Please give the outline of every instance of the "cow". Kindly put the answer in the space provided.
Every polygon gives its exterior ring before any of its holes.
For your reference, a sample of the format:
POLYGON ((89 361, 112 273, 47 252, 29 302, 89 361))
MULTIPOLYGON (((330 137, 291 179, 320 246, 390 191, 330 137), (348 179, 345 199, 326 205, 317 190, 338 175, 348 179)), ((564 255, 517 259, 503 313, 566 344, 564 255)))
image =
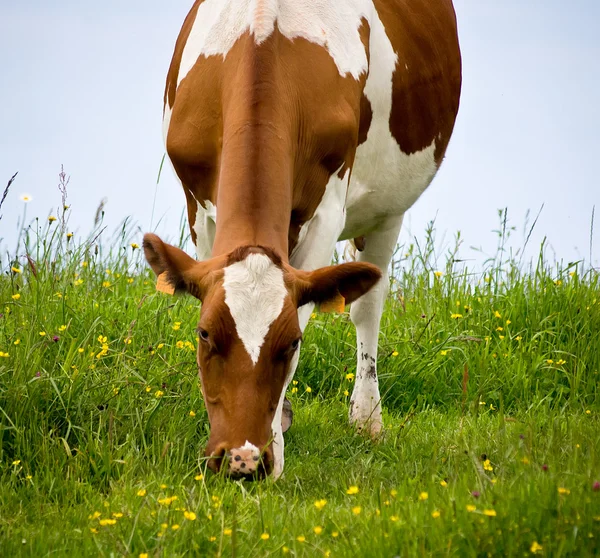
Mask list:
POLYGON ((168 156, 185 193, 190 231, 197 259, 150 233, 143 238, 146 259, 163 284, 201 300, 197 357, 201 387, 211 428, 205 452, 210 469, 238 478, 280 477, 284 467, 284 428, 290 424, 284 395, 297 367, 303 331, 316 304, 342 308, 348 303, 357 338, 357 367, 349 411, 350 423, 376 438, 383 429, 377 371, 378 335, 383 306, 389 287, 388 270, 405 213, 430 184, 443 159, 458 113, 461 84, 461 59, 454 8, 450 0, 196 0, 178 37, 165 85, 163 127, 168 156), (338 240, 351 240, 358 250, 356 261, 329 266, 338 240))

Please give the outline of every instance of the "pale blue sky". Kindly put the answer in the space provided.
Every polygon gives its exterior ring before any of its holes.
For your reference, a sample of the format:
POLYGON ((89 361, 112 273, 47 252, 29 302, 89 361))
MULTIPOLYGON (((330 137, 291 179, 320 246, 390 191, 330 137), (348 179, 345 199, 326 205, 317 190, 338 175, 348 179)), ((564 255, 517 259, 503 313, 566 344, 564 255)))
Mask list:
MULTIPOLYGON (((496 240, 491 231, 498 226, 497 208, 508 207, 512 223, 519 228, 514 244, 521 247, 526 211, 545 206, 530 244, 537 249, 544 235, 558 259, 589 258, 591 207, 600 212, 600 189, 595 166, 600 146, 600 41, 598 31, 600 4, 592 0, 561 2, 554 0, 455 0, 464 64, 464 85, 459 116, 450 148, 438 177, 409 214, 401 240, 407 241, 411 233, 422 237, 426 222, 436 217, 440 238, 444 231, 448 241, 460 229, 465 241, 460 256, 482 260, 469 246, 480 246, 493 253, 496 240)), ((106 196, 107 223, 111 229, 130 214, 145 232, 150 229, 156 177, 163 151, 161 123, 163 85, 177 35, 192 0, 141 0, 92 2, 24 0, 0 5, 0 65, 3 85, 0 89, 0 187, 16 170, 20 173, 3 209, 0 235, 13 251, 16 221, 23 208, 18 196, 26 191, 34 197, 27 216, 45 216, 61 202, 56 185, 61 163, 71 177, 69 200, 73 208, 72 225, 82 233, 89 232, 98 202, 106 196)), ((154 225, 162 217, 159 233, 175 239, 185 199, 170 169, 166 169, 158 188, 154 225)), ((594 236, 594 264, 600 264, 600 218, 598 214, 594 236)))

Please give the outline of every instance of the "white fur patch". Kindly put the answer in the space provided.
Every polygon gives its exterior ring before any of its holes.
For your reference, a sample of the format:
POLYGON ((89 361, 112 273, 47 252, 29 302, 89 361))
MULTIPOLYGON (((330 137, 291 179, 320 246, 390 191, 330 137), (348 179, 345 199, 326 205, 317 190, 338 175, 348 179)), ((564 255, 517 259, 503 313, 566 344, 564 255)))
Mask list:
POLYGON ((280 314, 283 308, 284 300, 288 293, 284 283, 282 270, 275 265, 268 256, 261 254, 250 254, 243 260, 226 267, 224 271, 224 278, 225 302, 229 308, 235 324, 237 332, 254 364, 258 362, 261 348, 271 325, 280 314))
POLYGON ((245 444, 239 448, 237 449, 242 450, 247 450, 251 451, 256 454, 260 454, 260 452, 256 446, 251 443, 247 440, 246 440, 245 444))
POLYGON ((183 51, 178 78, 178 86, 193 67, 200 56, 220 55, 225 57, 238 39, 248 31, 253 34, 258 45, 274 32, 275 22, 280 32, 290 40, 300 37, 327 49, 341 75, 351 74, 356 80, 368 67, 367 57, 359 32, 364 17, 369 23, 375 11, 372 0, 346 0, 342 8, 336 0, 206 0, 199 6, 193 26, 183 51))
POLYGON ((196 199, 196 211, 195 220, 192 228, 196 234, 196 239, 195 243, 197 258, 201 261, 208 260, 211 256, 213 243, 216 232, 216 219, 217 209, 215 205, 208 200, 203 201, 204 206, 196 199))
POLYGON ((354 238, 377 228, 385 216, 401 215, 410 208, 431 182, 437 170, 435 159, 435 141, 421 151, 411 154, 403 153, 391 133, 389 124, 392 108, 392 80, 398 58, 379 18, 376 14, 371 22, 369 75, 363 92, 371 104, 373 115, 366 141, 357 148, 346 204, 347 215, 345 227, 340 239, 354 238))

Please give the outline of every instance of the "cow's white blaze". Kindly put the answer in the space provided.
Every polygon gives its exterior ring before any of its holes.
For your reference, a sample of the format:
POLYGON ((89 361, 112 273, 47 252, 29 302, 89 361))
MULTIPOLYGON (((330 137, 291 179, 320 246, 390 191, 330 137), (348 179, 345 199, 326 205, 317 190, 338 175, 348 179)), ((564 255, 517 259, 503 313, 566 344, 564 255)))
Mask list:
POLYGON ((205 0, 198 8, 194 23, 182 54, 178 77, 178 86, 193 67, 200 56, 220 55, 225 57, 238 39, 248 31, 253 34, 256 43, 260 44, 272 34, 276 24, 280 32, 290 40, 300 37, 327 49, 341 75, 351 74, 356 80, 368 67, 367 56, 359 34, 363 18, 369 23, 375 11, 372 0, 346 0, 342 10, 336 0, 297 0, 285 2, 274 0, 205 0))
POLYGON ((281 313, 287 293, 282 270, 274 264, 270 258, 263 254, 250 254, 243 260, 228 266, 224 269, 224 279, 225 301, 230 311, 235 324, 237 333, 254 364, 258 362, 261 348, 272 324, 281 313))

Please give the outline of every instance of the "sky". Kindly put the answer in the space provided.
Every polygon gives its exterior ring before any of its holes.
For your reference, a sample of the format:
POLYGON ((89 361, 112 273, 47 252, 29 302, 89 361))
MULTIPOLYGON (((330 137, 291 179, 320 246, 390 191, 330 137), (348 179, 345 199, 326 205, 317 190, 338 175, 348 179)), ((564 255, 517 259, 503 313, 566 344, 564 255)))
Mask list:
MULTIPOLYGON (((546 237, 548 259, 568 262, 584 259, 600 266, 600 187, 595 166, 600 150, 600 39, 596 29, 600 18, 600 3, 593 0, 560 1, 556 0, 455 0, 463 60, 463 92, 455 131, 444 162, 435 180, 407 215, 399 242, 410 243, 413 237, 423 240, 427 224, 434 219, 440 253, 452 246, 458 230, 463 242, 458 256, 477 266, 497 249, 498 209, 508 208, 509 225, 516 227, 509 242, 516 249, 522 248, 534 218, 543 207, 528 244, 527 257, 535 257, 542 241, 546 237), (595 226, 592 231, 592 211, 596 208, 595 226)), ((61 164, 70 178, 67 200, 71 207, 70 227, 84 236, 91 230, 98 205, 105 198, 105 222, 110 232, 128 215, 136 225, 135 239, 140 240, 143 232, 154 230, 169 240, 177 240, 186 200, 170 166, 166 164, 157 186, 157 177, 164 150, 161 126, 164 83, 176 38, 193 0, 138 0, 97 2, 24 0, 0 3, 0 65, 3 84, 0 93, 0 188, 18 171, 18 175, 1 211, 0 246, 14 254, 18 221, 25 207, 19 197, 26 192, 33 198, 27 206, 27 219, 48 216, 61 203, 57 185, 61 164)))

